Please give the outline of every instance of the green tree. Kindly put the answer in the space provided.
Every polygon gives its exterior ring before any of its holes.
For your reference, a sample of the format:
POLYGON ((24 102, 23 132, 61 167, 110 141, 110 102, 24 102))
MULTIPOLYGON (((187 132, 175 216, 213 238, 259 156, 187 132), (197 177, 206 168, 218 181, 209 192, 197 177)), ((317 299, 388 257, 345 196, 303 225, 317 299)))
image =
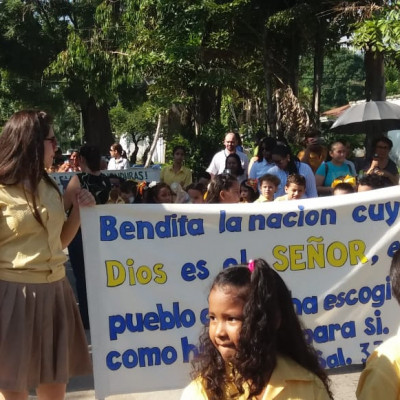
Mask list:
MULTIPOLYGON (((323 111, 332 108, 341 106, 362 98, 364 93, 364 84, 365 76, 362 56, 344 48, 342 48, 337 51, 330 54, 324 58, 324 76, 322 82, 322 92, 321 107, 323 111)), ((301 64, 302 77, 301 82, 302 88, 307 88, 309 94, 311 90, 313 79, 311 75, 312 66, 312 61, 310 57, 303 57, 301 64)))

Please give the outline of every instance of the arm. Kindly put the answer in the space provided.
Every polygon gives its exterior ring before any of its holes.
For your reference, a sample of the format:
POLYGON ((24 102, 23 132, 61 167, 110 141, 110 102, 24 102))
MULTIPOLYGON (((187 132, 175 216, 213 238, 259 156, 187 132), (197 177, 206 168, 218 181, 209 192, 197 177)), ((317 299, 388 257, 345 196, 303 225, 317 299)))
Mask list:
POLYGON ((380 169, 379 168, 378 160, 374 159, 373 159, 369 167, 366 171, 366 174, 370 174, 374 173, 375 168, 376 169, 380 169))
POLYGON ((189 169, 187 169, 186 178, 185 176, 184 187, 182 188, 185 188, 190 184, 192 183, 192 171, 189 169))
POLYGON ((79 207, 91 206, 95 206, 95 200, 93 196, 90 192, 85 189, 81 189, 80 186, 77 190, 71 194, 72 208, 70 213, 67 219, 64 223, 61 234, 60 239, 61 237, 62 248, 65 249, 69 244, 75 236, 79 228, 80 224, 80 220, 79 207))
POLYGON ((325 178, 326 180, 327 171, 327 167, 325 162, 323 162, 318 168, 315 174, 315 178, 316 186, 318 194, 319 195, 325 196, 333 194, 333 190, 334 189, 329 186, 324 186, 325 178))
POLYGON ((254 161, 251 166, 251 168, 249 172, 249 178, 254 179, 256 179, 257 172, 256 169, 257 169, 256 165, 258 165, 255 163, 259 161, 254 161))
POLYGON ((64 163, 60 165, 57 172, 67 172, 70 166, 69 163, 65 162, 64 163))
POLYGON ((399 183, 399 174, 397 173, 393 173, 386 170, 382 169, 379 168, 378 160, 372 160, 371 164, 367 171, 365 172, 368 174, 375 174, 386 177, 390 180, 393 185, 398 185, 399 183))
POLYGON ((70 180, 64 192, 63 198, 64 202, 64 210, 68 212, 71 208, 73 204, 74 198, 81 187, 80 184, 79 179, 77 175, 74 175, 70 180))
POLYGON ((390 180, 393 185, 398 185, 399 183, 399 174, 397 173, 393 173, 383 169, 379 169, 379 171, 375 172, 379 175, 384 176, 390 180))
POLYGON ((305 177, 306 181, 306 194, 308 198, 318 197, 318 194, 316 184, 316 179, 311 168, 308 164, 303 163, 299 165, 301 165, 304 177, 305 177))
POLYGON ((383 355, 377 356, 375 351, 367 362, 367 366, 363 371, 360 376, 356 392, 357 400, 374 400, 378 399, 393 400, 397 400, 400 392, 399 377, 394 366, 388 358, 383 355))
POLYGON ((395 175, 385 170, 379 169, 378 171, 372 172, 378 175, 387 177, 391 182, 394 185, 398 185, 399 183, 399 174, 397 174, 395 175))
POLYGON ((319 195, 329 195, 333 194, 333 188, 324 186, 323 185, 325 178, 326 177, 318 174, 316 174, 315 177, 316 186, 318 194, 319 195))
POLYGON ((255 162, 258 161, 258 157, 252 157, 249 161, 248 170, 247 168, 247 173, 249 177, 250 178, 252 177, 250 176, 252 168, 255 162))
POLYGON ((216 156, 215 154, 209 166, 206 171, 211 174, 211 178, 215 178, 213 177, 218 173, 218 169, 215 161, 216 156))

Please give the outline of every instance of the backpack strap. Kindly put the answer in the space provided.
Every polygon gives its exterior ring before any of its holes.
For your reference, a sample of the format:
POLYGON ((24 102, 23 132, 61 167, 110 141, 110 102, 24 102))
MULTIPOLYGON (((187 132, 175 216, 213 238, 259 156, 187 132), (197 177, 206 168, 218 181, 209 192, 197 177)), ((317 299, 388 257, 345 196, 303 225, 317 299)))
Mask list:
POLYGON ((325 166, 325 175, 324 179, 323 186, 325 186, 325 182, 327 177, 329 166, 328 168, 328 163, 326 162, 324 162, 325 166))

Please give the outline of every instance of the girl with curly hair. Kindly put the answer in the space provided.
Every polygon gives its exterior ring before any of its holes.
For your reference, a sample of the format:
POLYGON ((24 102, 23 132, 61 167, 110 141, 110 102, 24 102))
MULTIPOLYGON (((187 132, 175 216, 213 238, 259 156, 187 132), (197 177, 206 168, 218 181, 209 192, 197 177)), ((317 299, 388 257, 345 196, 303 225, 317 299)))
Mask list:
POLYGON ((319 400, 332 399, 327 376, 320 366, 314 349, 306 343, 301 325, 294 311, 290 292, 281 278, 264 260, 258 259, 250 262, 248 266, 232 266, 219 273, 213 283, 209 296, 209 322, 200 338, 201 353, 194 361, 193 380, 185 389, 180 400, 225 400, 229 399, 288 400, 319 400))

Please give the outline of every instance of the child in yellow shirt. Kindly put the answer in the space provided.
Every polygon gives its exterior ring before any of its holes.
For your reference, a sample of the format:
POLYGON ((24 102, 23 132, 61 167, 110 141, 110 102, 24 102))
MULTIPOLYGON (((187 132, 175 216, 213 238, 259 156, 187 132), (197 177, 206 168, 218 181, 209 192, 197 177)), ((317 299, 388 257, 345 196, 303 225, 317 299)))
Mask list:
POLYGON ((265 174, 259 178, 259 190, 261 194, 260 195, 258 199, 253 202, 266 202, 273 201, 274 199, 274 195, 278 189, 278 187, 280 183, 280 179, 275 175, 269 174, 265 174))
POLYGON ((292 174, 288 176, 287 181, 285 187, 285 191, 286 195, 278 197, 274 200, 277 201, 294 200, 301 199, 305 193, 306 183, 305 176, 298 174, 292 174))

